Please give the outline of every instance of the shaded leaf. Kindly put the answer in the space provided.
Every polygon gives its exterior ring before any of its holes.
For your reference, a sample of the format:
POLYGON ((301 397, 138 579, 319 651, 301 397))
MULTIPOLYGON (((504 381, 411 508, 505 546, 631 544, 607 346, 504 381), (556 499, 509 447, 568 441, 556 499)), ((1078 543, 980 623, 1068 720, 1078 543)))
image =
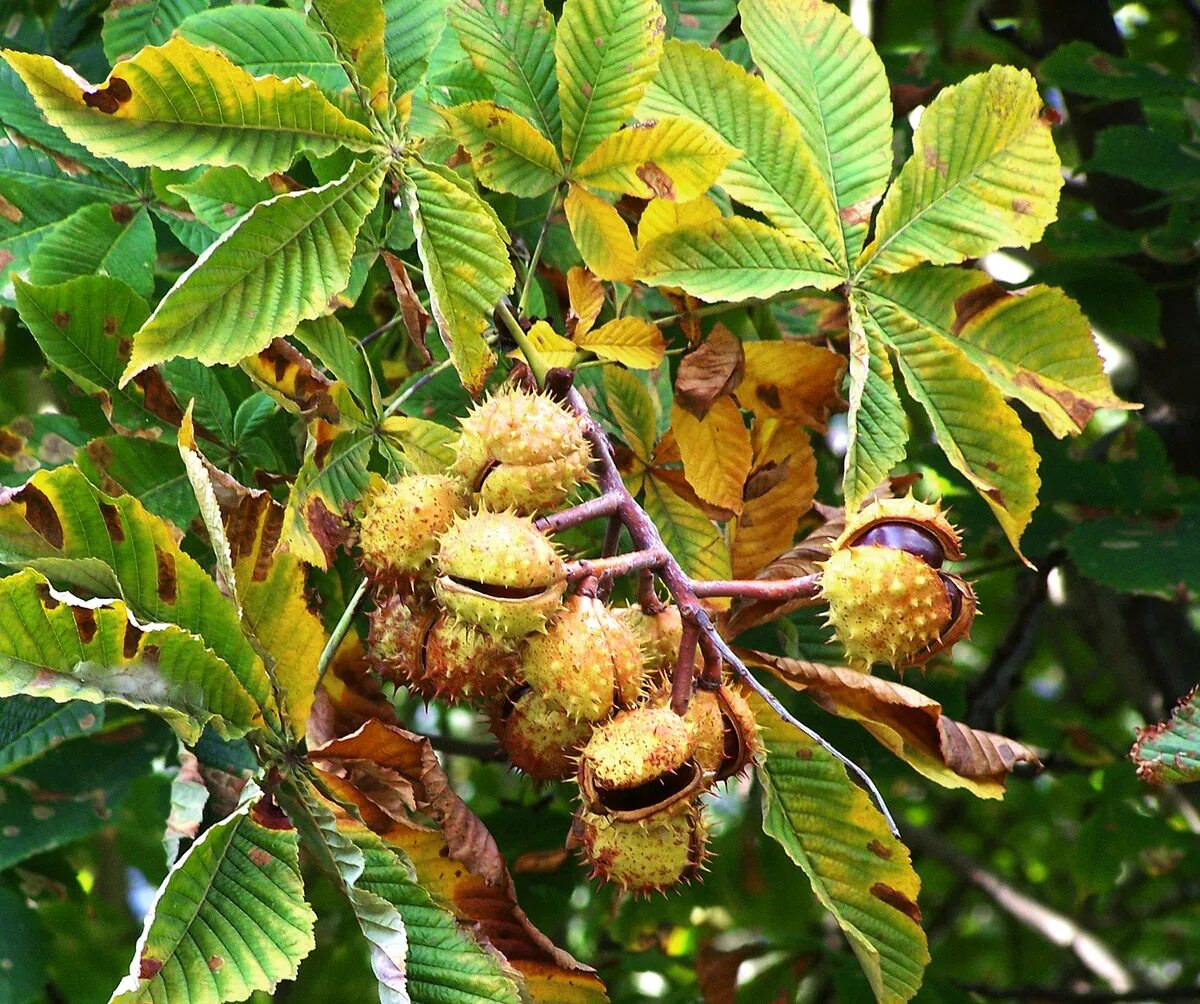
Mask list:
POLYGON ((744 376, 745 356, 741 340, 734 335, 725 326, 717 323, 703 343, 682 358, 676 376, 674 388, 674 402, 702 420, 714 401, 737 390, 744 376))
POLYGON ((64 702, 15 694, 0 703, 0 774, 8 773, 67 741, 97 732, 104 727, 105 709, 103 705, 78 701, 64 702))
POLYGON ((616 423, 625 442, 643 462, 648 462, 652 456, 658 436, 658 414, 655 402, 641 380, 631 372, 620 368, 604 367, 603 382, 607 407, 616 423))
POLYGON ((29 282, 41 286, 53 285, 76 277, 96 274, 122 281, 143 297, 151 296, 154 288, 155 238, 149 214, 144 208, 135 211, 124 205, 109 206, 94 204, 79 209, 37 245, 30 257, 29 282))
POLYGON ((343 177, 315 189, 287 193, 260 204, 224 234, 182 275, 134 337, 133 353, 122 382, 157 362, 183 355, 207 363, 233 363, 265 347, 272 339, 290 334, 300 322, 325 313, 330 300, 347 286, 357 233, 376 201, 384 173, 381 163, 355 162, 343 177))
POLYGON ((188 169, 198 164, 240 166, 256 177, 286 169, 301 151, 323 157, 343 147, 363 152, 379 145, 364 126, 346 117, 315 88, 295 78, 253 77, 215 51, 199 47, 179 36, 160 46, 146 48, 117 67, 103 86, 86 88, 74 72, 48 56, 8 51, 3 56, 20 74, 48 120, 98 156, 113 156, 132 166, 188 169))
POLYGON ((146 45, 161 45, 169 39, 177 27, 188 17, 206 10, 210 0, 128 0, 122 3, 110 3, 105 11, 101 33, 105 56, 111 65, 129 57, 146 45))
POLYGON ((702 419, 676 404, 671 409, 671 424, 682 458, 684 475, 700 497, 713 504, 736 513, 742 510, 743 488, 750 471, 752 460, 751 439, 739 409, 731 397, 723 397, 715 400, 702 419))
POLYGON ((74 462, 91 482, 107 495, 130 494, 137 498, 148 511, 168 521, 178 528, 185 528, 198 513, 198 506, 175 443, 114 435, 94 439, 75 452, 74 462))
POLYGON ((638 256, 629 229, 613 205, 573 184, 563 203, 572 235, 586 265, 598 278, 608 281, 631 282, 638 267, 638 256))
POLYGON ((562 167, 553 145, 524 118, 490 101, 476 101, 454 107, 446 112, 455 138, 470 154, 474 171, 482 184, 491 189, 528 198, 543 194, 557 183, 562 173, 562 167))
POLYGON ((170 186, 170 191, 182 197, 199 220, 219 233, 231 228, 248 212, 257 205, 289 190, 289 186, 281 176, 273 175, 263 179, 256 179, 238 167, 214 167, 205 171, 193 181, 170 186))
POLYGON ((1200 97, 1200 84, 1184 77, 1170 75, 1155 63, 1135 58, 1123 58, 1101 50, 1089 42, 1073 41, 1058 47, 1039 63, 1039 76, 1068 92, 1085 96, 1115 100, 1134 98, 1190 96, 1194 98, 1200 97))
MULTIPOLYGON (((1175 601, 1200 589, 1200 505, 1178 505, 1165 514, 1109 515, 1090 518, 1072 528, 1066 537, 1066 545, 1072 561, 1082 574, 1122 592, 1151 594, 1175 601)), ((1128 497, 1130 485, 1123 479, 1120 484, 1121 496, 1128 497)))

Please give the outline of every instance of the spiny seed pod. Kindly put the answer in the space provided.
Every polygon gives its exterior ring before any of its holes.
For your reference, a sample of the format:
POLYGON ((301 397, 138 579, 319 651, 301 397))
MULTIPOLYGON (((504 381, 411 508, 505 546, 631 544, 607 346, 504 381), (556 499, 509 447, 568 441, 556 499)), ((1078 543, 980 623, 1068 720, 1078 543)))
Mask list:
POLYGON ((612 883, 624 891, 642 895, 668 890, 695 877, 702 867, 706 854, 707 831, 701 811, 696 807, 686 812, 637 823, 626 822, 584 811, 580 813, 575 831, 585 859, 591 865, 593 878, 612 883))
POLYGON ((508 513, 493 513, 486 510, 456 519, 440 537, 435 586, 437 597, 459 620, 475 625, 488 634, 514 640, 541 630, 550 616, 559 609, 567 583, 563 562, 548 539, 535 528, 531 520, 508 513))
POLYGON ((714 775, 713 781, 722 781, 743 771, 761 754, 762 746, 753 712, 740 692, 723 685, 717 690, 698 689, 693 695, 684 720, 692 730, 695 747, 694 757, 703 770, 714 775))
POLYGON ((398 596, 390 596, 377 602, 377 607, 368 614, 369 628, 367 651, 369 663, 386 679, 399 685, 407 685, 412 677, 418 673, 421 647, 425 634, 439 614, 435 609, 405 602, 398 596))
POLYGON ((576 769, 575 760, 580 749, 591 735, 593 725, 573 719, 558 705, 546 699, 527 685, 514 691, 492 714, 492 728, 513 765, 536 780, 563 780, 573 775, 576 769))
POLYGON ((414 682, 416 689, 452 703, 471 701, 487 701, 498 697, 508 690, 517 676, 517 659, 515 653, 498 639, 463 624, 454 617, 441 613, 428 627, 423 637, 414 682))
POLYGON ((597 728, 580 755, 577 776, 583 802, 589 811, 632 822, 682 809, 703 784, 703 773, 693 756, 695 745, 693 733, 683 719, 666 706, 643 706, 619 714, 611 721, 597 728))
POLYGON ((597 598, 575 595, 570 598, 561 611, 549 624, 545 633, 529 637, 523 647, 521 668, 525 681, 543 696, 557 704, 573 718, 595 722, 608 717, 615 703, 630 705, 638 699, 644 676, 642 657, 632 631, 597 598))
POLYGON ((512 387, 499 391, 480 403, 461 423, 462 431, 457 445, 454 471, 466 481, 490 509, 513 509, 526 514, 562 503, 576 486, 587 479, 590 460, 589 448, 580 419, 547 395, 512 387))
POLYGON ((391 484, 379 482, 362 504, 359 531, 360 562, 368 577, 376 582, 396 582, 399 578, 421 572, 427 568, 437 549, 437 539, 467 507, 468 493, 462 482, 440 475, 408 475, 391 484))
POLYGON ((639 605, 619 607, 614 612, 632 631, 640 646, 647 674, 670 671, 675 665, 682 638, 682 621, 678 607, 671 605, 665 606, 661 612, 654 614, 645 613, 639 605))
POLYGON ((822 592, 829 605, 829 619, 850 660, 868 666, 879 660, 897 666, 922 665, 936 653, 946 651, 968 632, 975 612, 975 593, 960 577, 940 570, 944 561, 961 559, 961 539, 939 508, 908 497, 878 500, 848 519, 847 526, 822 570, 822 592))

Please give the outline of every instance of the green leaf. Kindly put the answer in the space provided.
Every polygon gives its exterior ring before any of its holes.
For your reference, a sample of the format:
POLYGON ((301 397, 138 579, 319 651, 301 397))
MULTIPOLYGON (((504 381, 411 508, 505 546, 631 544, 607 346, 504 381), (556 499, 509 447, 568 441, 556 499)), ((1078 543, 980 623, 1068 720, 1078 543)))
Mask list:
POLYGON ((1097 172, 1128 179, 1148 188, 1169 192, 1194 189, 1200 184, 1200 151, 1195 144, 1182 142, 1164 132, 1137 125, 1116 125, 1100 130, 1096 137, 1094 154, 1081 166, 1087 173, 1097 172))
POLYGON ((387 58, 384 46, 385 17, 381 0, 306 0, 308 23, 327 38, 356 92, 363 107, 380 127, 391 120, 393 108, 389 97, 390 83, 387 58))
POLYGON ((385 23, 384 43, 393 84, 394 96, 397 100, 415 89, 425 76, 430 57, 437 45, 446 24, 446 0, 383 0, 385 23))
POLYGON ((1100 50, 1089 42, 1074 41, 1058 47, 1039 63, 1038 72, 1042 79, 1071 93, 1113 101, 1132 98, 1176 97, 1200 98, 1200 83, 1185 77, 1171 75, 1153 62, 1137 58, 1122 58, 1100 50))
POLYGON ((438 423, 404 415, 392 415, 382 421, 382 431, 388 444, 400 451, 407 466, 417 473, 430 474, 444 473, 453 463, 458 435, 456 431, 438 423))
POLYGON ((1062 180, 1060 163, 1034 80, 1027 71, 1007 66, 995 66, 942 91, 926 110, 913 136, 913 152, 885 197, 876 220, 874 237, 856 263, 859 274, 902 272, 923 262, 949 264, 980 256, 1002 247, 1027 247, 1039 240, 1047 225, 1055 219, 1062 180))
POLYGON ((162 46, 146 48, 117 67, 103 86, 85 89, 76 73, 48 56, 5 50, 4 57, 22 77, 48 121, 98 156, 111 156, 133 166, 188 169, 198 164, 242 167, 257 177, 285 170, 302 151, 321 157, 344 148, 363 152, 381 146, 366 127, 346 117, 315 88, 296 79, 255 78, 214 50, 199 47, 179 36, 162 46))
POLYGON ((708 125, 727 144, 743 153, 726 166, 718 182, 730 197, 764 214, 770 222, 793 238, 816 244, 832 269, 841 256, 842 232, 836 211, 798 122, 764 81, 725 59, 720 53, 695 44, 672 41, 665 45, 658 73, 638 111, 640 117, 683 116, 708 125))
POLYGON ((1038 459, 1031 437, 998 390, 956 345, 913 311, 904 296, 914 285, 912 276, 901 276, 873 282, 870 288, 857 293, 868 337, 880 338, 896 352, 907 389, 928 415, 939 445, 952 465, 974 485, 996 516, 1014 548, 1019 551, 1019 540, 1037 505, 1038 459))
POLYGON ((179 279, 134 337, 132 357, 121 380, 123 384, 147 367, 180 355, 208 363, 232 364, 268 345, 274 338, 289 335, 300 322, 327 312, 330 300, 347 286, 357 233, 377 199, 385 168, 380 162, 356 161, 344 176, 318 188, 285 194, 259 205, 212 245, 179 279))
POLYGON ((287 191, 286 187, 277 187, 268 179, 255 179, 238 167, 214 167, 205 171, 193 181, 170 186, 170 190, 184 199, 190 209, 202 223, 220 233, 232 228, 243 216, 257 205, 287 191))
POLYGON ((364 409, 373 409, 375 405, 374 381, 364 351, 346 331, 340 321, 332 313, 303 323, 294 332, 295 339, 319 361, 323 367, 337 379, 343 382, 364 409))
POLYGON ((146 45, 160 45, 168 41, 178 26, 188 17, 207 10, 210 0, 126 0, 126 2, 111 3, 105 11, 101 34, 105 57, 114 66, 118 61, 130 57, 146 45))
POLYGON ((658 416, 655 404, 641 379, 624 368, 616 367, 604 367, 603 386, 606 404, 626 444, 644 462, 650 462, 658 437, 658 416))
POLYGON ((0 1001, 4 1004, 24 1004, 44 999, 44 989, 47 982, 45 970, 49 949, 49 939, 36 910, 26 905, 23 896, 10 888, 0 888, 0 929, 5 932, 4 948, 0 950, 0 971, 5 972, 5 982, 0 987, 0 1001))
POLYGON ((675 286, 707 302, 768 298, 780 292, 804 288, 831 289, 843 283, 845 279, 808 245, 758 221, 739 217, 728 217, 711 223, 685 227, 655 239, 640 252, 640 279, 658 286, 675 286))
POLYGON ((484 202, 441 171, 412 160, 405 169, 405 196, 412 219, 430 302, 430 309, 464 386, 474 393, 481 389, 496 359, 483 337, 496 303, 513 288, 516 277, 508 258, 503 231, 484 202))
POLYGON ((572 173, 572 179, 592 187, 648 199, 658 197, 685 202, 697 198, 712 186, 723 168, 740 153, 728 146, 708 126, 683 118, 666 117, 657 121, 620 130, 604 139, 572 173))
POLYGON ((527 120, 489 101, 477 101, 451 108, 446 114, 455 137, 471 156, 473 169, 482 184, 491 189, 529 198, 543 194, 555 185, 562 177, 562 167, 554 147, 527 120))
POLYGON ((303 77, 312 81, 322 90, 337 92, 349 86, 349 81, 328 42, 308 26, 302 14, 293 10, 238 5, 222 7, 189 17, 178 29, 178 34, 196 45, 217 48, 233 62, 254 76, 303 77))
POLYGON ((844 767, 820 746, 773 713, 757 695, 748 695, 759 723, 767 754, 757 771, 763 787, 763 828, 807 875, 816 896, 840 926, 865 973, 876 998, 882 1004, 900 1004, 911 999, 920 988, 929 953, 916 900, 921 882, 912 866, 908 850, 892 833, 866 792, 851 782, 844 767))
POLYGON ((667 0, 662 4, 666 20, 666 33, 668 37, 689 41, 695 41, 707 46, 712 44, 738 13, 737 0, 667 0))
MULTIPOLYGON (((1117 591, 1155 595, 1165 600, 1200 591, 1200 506, 1179 504, 1164 512, 1148 512, 1142 515, 1123 514, 1090 518, 1071 529, 1065 543, 1072 562, 1082 574, 1117 591)), ((1123 499, 1128 497, 1131 488, 1123 479, 1120 485, 1123 499)))
POLYGON ((81 208, 59 226, 41 242, 30 257, 29 281, 40 286, 52 285, 80 276, 99 274, 122 281, 144 298, 151 296, 154 290, 155 236, 148 212, 144 207, 134 212, 124 205, 112 206, 94 204, 81 208))
POLYGON ((1183 697, 1172 711, 1169 720, 1137 729, 1137 739, 1130 752, 1130 759, 1136 764, 1138 776, 1143 780, 1157 785, 1193 782, 1200 779, 1200 688, 1196 688, 1183 697))
MULTIPOLYGON (((153 719, 128 718, 120 730, 107 729, 104 736, 79 738, 53 748, 14 774, 0 776, 0 872, 30 857, 74 842, 112 822, 112 816, 129 794, 132 782, 151 772, 153 761, 170 753, 179 742, 164 724, 153 719)), ((0 945, 8 945, 7 932, 0 945)))
POLYGON ((892 169, 892 111, 889 87, 883 65, 872 44, 858 32, 848 16, 831 3, 794 4, 785 0, 745 0, 740 8, 742 29, 767 83, 781 96, 789 111, 795 116, 841 223, 842 245, 836 259, 843 268, 854 261, 862 247, 873 209, 882 196, 892 169))
POLYGON ((195 743, 208 723, 226 738, 240 737, 262 721, 254 701, 223 661, 207 648, 202 638, 173 626, 139 624, 121 601, 84 601, 65 593, 51 591, 47 578, 29 569, 0 580, 0 619, 5 624, 0 636, 0 699, 21 693, 60 701, 115 702, 154 712, 168 722, 186 743, 195 743))
POLYGON ((449 20, 472 64, 494 86, 496 103, 516 112, 534 124, 547 139, 558 144, 562 133, 555 59, 555 22, 540 0, 452 0, 449 9, 449 20))
POLYGON ((76 385, 98 396, 114 426, 123 430, 167 430, 178 422, 179 410, 157 371, 146 371, 133 386, 120 386, 121 375, 126 363, 126 342, 147 318, 149 306, 123 283, 105 277, 85 276, 51 287, 36 287, 18 281, 16 292, 18 312, 50 364, 64 372, 76 385))
POLYGON ((654 478, 647 478, 645 488, 644 505, 646 512, 658 528, 664 543, 688 575, 701 579, 728 579, 732 573, 728 549, 720 530, 705 514, 680 496, 664 483, 654 478))
POLYGON ((664 17, 656 0, 566 0, 558 26, 554 49, 562 116, 562 161, 569 167, 580 164, 602 141, 630 119, 656 69, 663 47, 664 17))
POLYGON ((174 625, 199 638, 223 661, 272 726, 278 721, 269 679, 261 660, 241 633, 236 612, 201 567, 178 547, 174 531, 160 519, 149 514, 135 497, 109 497, 91 485, 76 467, 66 466, 36 473, 24 487, 0 494, 0 563, 36 570, 57 584, 64 584, 104 597, 118 596, 141 625, 174 625))
POLYGON ((305 900, 298 858, 297 831, 280 822, 275 809, 243 806, 202 834, 170 871, 147 915, 131 970, 114 992, 111 1004, 140 1004, 182 997, 193 1004, 212 1004, 242 1000, 256 990, 271 991, 281 980, 294 978, 300 962, 313 949, 315 915, 305 900))
POLYGON ((0 774, 9 773, 69 740, 95 733, 104 727, 105 705, 76 701, 63 703, 53 700, 22 695, 14 695, 0 702, 0 774))
POLYGON ((886 348, 881 339, 867 335, 859 305, 852 298, 849 304, 849 391, 848 433, 843 482, 847 511, 856 511, 866 496, 878 486, 905 457, 909 432, 906 413, 896 390, 893 370, 886 348))
POLYGON ((137 498, 148 511, 163 518, 182 530, 198 515, 198 507, 174 442, 154 441, 139 437, 113 435, 94 439, 76 452, 74 461, 92 483, 108 494, 130 494, 137 498))

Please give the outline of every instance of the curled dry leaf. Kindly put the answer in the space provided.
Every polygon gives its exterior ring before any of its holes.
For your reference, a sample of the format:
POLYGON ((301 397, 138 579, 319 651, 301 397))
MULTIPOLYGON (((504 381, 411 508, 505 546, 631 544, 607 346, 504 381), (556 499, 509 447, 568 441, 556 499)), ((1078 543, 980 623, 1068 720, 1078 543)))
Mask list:
POLYGON ((1018 762, 1040 769, 1041 763, 1035 752, 1017 741, 996 734, 974 729, 944 715, 939 703, 911 688, 850 669, 777 656, 753 650, 740 652, 750 664, 765 668, 794 689, 808 693, 825 711, 860 722, 876 739, 920 773, 947 788, 965 788, 980 797, 1002 799, 1006 780, 1018 762))
POLYGON ((275 338, 261 352, 243 359, 240 366, 253 380, 288 412, 309 417, 318 416, 335 422, 340 418, 339 410, 329 393, 331 382, 310 360, 283 338, 275 338))
POLYGON ((675 403, 699 419, 703 419, 716 400, 737 390, 744 374, 745 358, 742 342, 725 327, 717 324, 708 338, 681 360, 675 383, 675 403))
POLYGON ((406 331, 414 345, 416 345, 427 363, 433 363, 433 358, 425 340, 425 334, 431 317, 423 306, 401 259, 385 249, 382 255, 392 280, 393 287, 406 331))

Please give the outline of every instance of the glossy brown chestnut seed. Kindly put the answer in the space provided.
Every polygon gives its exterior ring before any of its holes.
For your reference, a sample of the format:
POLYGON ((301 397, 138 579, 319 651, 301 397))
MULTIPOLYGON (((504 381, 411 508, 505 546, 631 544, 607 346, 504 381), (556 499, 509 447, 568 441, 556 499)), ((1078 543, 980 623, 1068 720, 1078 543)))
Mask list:
POLYGON ((851 546, 876 546, 905 551, 917 557, 934 569, 940 569, 945 559, 945 552, 941 543, 934 534, 910 523, 878 523, 869 527, 851 541, 851 546))

